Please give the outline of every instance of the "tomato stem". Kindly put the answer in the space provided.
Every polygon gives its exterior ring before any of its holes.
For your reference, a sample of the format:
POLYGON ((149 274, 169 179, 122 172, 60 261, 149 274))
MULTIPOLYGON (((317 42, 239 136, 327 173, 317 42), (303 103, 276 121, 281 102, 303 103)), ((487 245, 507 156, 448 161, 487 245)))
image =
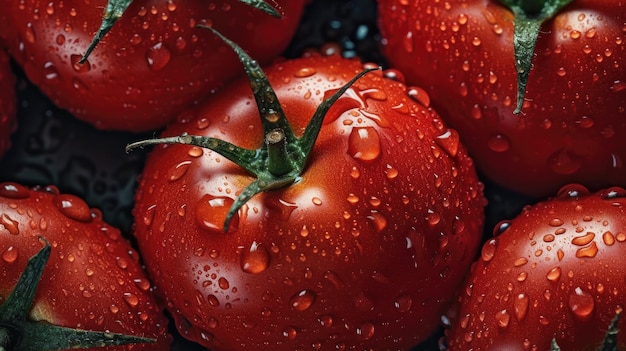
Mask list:
POLYGON ((0 351, 6 351, 11 350, 12 345, 13 341, 13 336, 9 329, 5 327, 0 325, 0 351))
POLYGON ((517 72, 517 104, 514 113, 519 114, 522 110, 528 79, 532 65, 535 47, 537 42, 542 24, 546 21, 552 18, 565 6, 574 0, 501 0, 501 2, 510 8, 514 15, 514 41, 515 65, 517 72))
POLYGON ((291 157, 287 151, 285 134, 283 130, 279 128, 277 128, 267 133, 265 139, 268 154, 267 163, 267 168, 269 172, 276 176, 282 176, 294 170, 294 166, 291 161, 291 157))

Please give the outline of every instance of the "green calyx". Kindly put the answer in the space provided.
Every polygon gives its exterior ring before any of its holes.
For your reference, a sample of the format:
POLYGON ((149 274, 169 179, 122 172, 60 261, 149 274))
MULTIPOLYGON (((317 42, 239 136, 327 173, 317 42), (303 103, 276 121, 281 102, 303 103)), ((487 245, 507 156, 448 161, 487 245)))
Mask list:
POLYGON ((153 343, 157 340, 147 338, 107 332, 91 331, 62 327, 42 322, 29 321, 27 317, 32 305, 36 290, 51 252, 50 245, 45 241, 45 246, 36 254, 30 258, 15 287, 4 303, 0 307, 0 351, 45 351, 102 347, 142 343, 153 343))
POLYGON ((364 69, 319 105, 306 127, 302 136, 296 137, 288 121, 275 93, 262 69, 244 50, 211 27, 202 27, 212 31, 234 50, 245 69, 258 109, 266 143, 256 150, 243 148, 215 138, 184 134, 179 136, 144 140, 130 144, 126 148, 127 152, 137 147, 160 144, 186 144, 205 148, 215 151, 256 176, 256 180, 246 187, 236 199, 227 214, 224 224, 224 232, 228 231, 230 222, 239 209, 256 194, 266 191, 281 188, 294 183, 304 171, 307 161, 319 134, 327 111, 348 88, 364 75, 379 68, 364 69))
MULTIPOLYGON (((108 2, 104 12, 101 24, 84 55, 83 55, 79 61, 80 64, 84 63, 99 43, 112 28, 116 22, 120 19, 132 2, 134 0, 108 0, 108 2)), ((277 18, 281 18, 283 16, 276 9, 262 0, 237 0, 240 2, 257 9, 277 18)))
POLYGON ((519 114, 522 109, 527 84, 535 48, 541 26, 545 21, 555 16, 561 9, 573 0, 501 0, 501 2, 511 9, 515 17, 514 22, 514 40, 515 62, 517 73, 517 103, 514 113, 519 114))

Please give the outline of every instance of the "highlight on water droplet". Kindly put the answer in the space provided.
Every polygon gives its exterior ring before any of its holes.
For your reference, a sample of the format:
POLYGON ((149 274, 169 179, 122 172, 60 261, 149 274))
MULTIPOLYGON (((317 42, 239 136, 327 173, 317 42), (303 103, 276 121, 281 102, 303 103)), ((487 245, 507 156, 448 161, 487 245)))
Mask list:
POLYGON ((150 69, 154 71, 158 71, 164 68, 170 61, 171 57, 171 53, 169 49, 161 42, 160 42, 149 48, 146 54, 146 60, 148 65, 150 69))
POLYGON ((381 144, 380 137, 376 129, 372 127, 354 127, 349 135, 348 144, 348 154, 356 159, 364 161, 372 161, 379 157, 381 152, 381 144))
POLYGON ((293 309, 297 311, 304 311, 311 307, 315 301, 317 294, 311 290, 305 289, 293 295, 290 299, 290 304, 293 309))
POLYGON ((576 287, 573 292, 569 296, 568 303, 570 311, 577 317, 581 319, 587 319, 591 315, 593 311, 595 306, 595 302, 593 296, 589 293, 583 290, 579 287, 576 287))
POLYGON ((54 201, 56 205, 60 212, 69 218, 82 222, 90 222, 92 219, 91 214, 91 210, 85 201, 78 197, 74 195, 68 194, 57 195, 54 201))
POLYGON ((269 253, 263 244, 254 241, 250 246, 249 250, 245 250, 242 254, 241 259, 241 267, 244 272, 249 273, 256 274, 260 273, 264 271, 269 267, 270 257, 269 253))
MULTIPOLYGON (((224 222, 229 211, 234 201, 232 198, 219 196, 215 196, 207 194, 203 196, 197 204, 195 212, 197 224, 206 229, 223 232, 224 228, 224 222)), ((235 213, 230 223, 230 230, 236 230, 238 226, 238 220, 239 218, 237 213, 235 213)))

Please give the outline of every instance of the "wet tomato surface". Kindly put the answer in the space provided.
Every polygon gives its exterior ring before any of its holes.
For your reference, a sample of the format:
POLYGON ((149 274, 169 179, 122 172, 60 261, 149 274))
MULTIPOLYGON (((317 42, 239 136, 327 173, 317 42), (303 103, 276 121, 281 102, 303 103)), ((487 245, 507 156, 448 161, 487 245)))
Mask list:
MULTIPOLYGON (((433 110, 412 99, 409 88, 377 71, 364 75, 328 110, 305 169, 293 184, 256 194, 234 216, 227 231, 224 227, 225 215, 237 197, 254 179, 247 171, 214 152, 190 145, 157 145, 150 155, 140 182, 135 208, 135 236, 150 274, 168 306, 181 333, 213 350, 236 350, 271 346, 275 350, 303 350, 315 345, 322 349, 407 349, 426 339, 437 327, 444 307, 462 280, 482 237, 484 199, 481 185, 455 131, 444 126, 433 110)), ((288 120, 298 138, 319 104, 364 68, 362 63, 335 55, 310 54, 304 58, 287 60, 264 69, 288 120)), ((264 144, 258 112, 247 80, 241 80, 199 107, 185 112, 163 132, 164 136, 197 135, 217 138, 253 150, 264 144)), ((275 119, 278 112, 271 112, 265 118, 275 119)))
MULTIPOLYGON (((617 187, 605 189, 593 194, 580 185, 570 185, 563 188, 556 197, 524 209, 519 216, 496 227, 495 236, 484 244, 479 260, 474 265, 466 286, 459 299, 459 306, 454 315, 453 326, 448 335, 449 350, 548 350, 553 337, 563 350, 595 350, 600 345, 612 319, 621 312, 626 301, 626 287, 623 270, 626 250, 626 190, 617 187)), ((622 349, 626 343, 626 336, 621 332, 617 349, 622 349)), ((618 325, 624 327, 623 318, 618 325)))
MULTIPOLYGON (((157 132, 152 131, 142 134, 137 134, 125 132, 107 132, 100 130, 89 124, 78 120, 67 111, 58 107, 43 94, 38 88, 28 81, 27 76, 17 63, 13 61, 13 71, 17 77, 16 83, 18 102, 17 106, 18 124, 18 128, 13 134, 11 140, 12 148, 6 152, 4 156, 0 161, 0 181, 5 182, 9 181, 31 186, 44 185, 55 185, 62 193, 75 195, 85 199, 89 207, 101 208, 102 217, 105 221, 121 229, 121 233, 128 238, 135 249, 139 248, 135 239, 132 234, 133 224, 134 220, 131 210, 135 204, 134 195, 138 184, 137 180, 143 170, 149 150, 144 150, 138 149, 129 154, 124 153, 124 149, 127 144, 134 141, 155 136, 157 132)), ((226 311, 228 302, 230 307, 237 307, 244 304, 243 300, 232 301, 225 298, 235 299, 247 293, 247 286, 239 284, 238 276, 259 276, 273 270, 277 271, 276 263, 281 259, 289 255, 285 253, 290 253, 292 267, 296 267, 293 272, 284 270, 284 277, 291 278, 293 285, 289 286, 289 279, 285 280, 276 278, 272 284, 283 287, 285 291, 281 291, 278 295, 273 295, 273 302, 278 307, 284 308, 285 306, 289 307, 289 312, 281 312, 284 317, 288 313, 295 313, 297 309, 303 309, 302 314, 312 313, 314 311, 318 312, 325 301, 328 302, 330 298, 335 298, 324 291, 330 291, 332 283, 332 276, 318 273, 311 275, 312 271, 306 270, 307 264, 313 262, 312 249, 312 245, 306 248, 307 238, 311 244, 313 236, 319 233, 319 226, 314 227, 307 227, 308 233, 308 235, 303 236, 301 227, 291 230, 291 237, 296 245, 293 251, 290 246, 286 249, 281 249, 278 254, 271 250, 276 247, 265 241, 261 242, 251 235, 241 248, 229 252, 232 256, 230 261, 218 262, 221 265, 231 264, 232 270, 228 272, 222 272, 220 276, 216 275, 206 277, 206 272, 211 271, 216 273, 217 267, 211 267, 210 270, 206 271, 204 266, 197 265, 197 271, 188 271, 189 278, 194 275, 200 278, 211 281, 211 287, 218 292, 213 292, 220 304, 217 308, 221 311, 226 311), (299 290, 300 284, 311 281, 311 284, 299 290), (259 273, 260 267, 263 267, 266 262, 267 268, 263 271, 259 273), (220 279, 221 276, 225 277, 228 283, 220 279), (283 296, 279 302, 276 298, 278 296, 283 296), (245 255, 250 261, 242 259, 245 255), (300 261, 300 257, 304 257, 305 261, 300 261), (233 287, 237 287, 237 291, 233 292, 233 287), (299 256, 300 252, 306 256, 299 256), (307 301, 313 302, 309 305, 307 301), (267 256, 262 253, 267 252, 267 256), (252 245, 256 242, 256 246, 252 245)), ((389 69, 391 66, 383 56, 383 52, 379 49, 379 45, 384 41, 378 33, 377 24, 377 9, 378 3, 370 0, 352 0, 339 2, 331 0, 315 0, 309 2, 305 9, 301 22, 294 35, 294 38, 283 53, 284 56, 291 59, 300 57, 309 50, 313 50, 317 51, 321 48, 327 52, 340 49, 344 57, 354 57, 361 58, 363 62, 374 62, 381 65, 386 68, 385 75, 390 77, 395 76, 396 81, 401 81, 408 80, 409 75, 405 75, 398 70, 389 69), (330 45, 325 45, 329 43, 333 43, 330 45)), ((520 195, 501 185, 493 183, 490 179, 479 174, 485 184, 484 193, 488 199, 488 203, 485 209, 485 231, 483 234, 483 241, 488 245, 491 240, 499 238, 500 236, 493 237, 492 232, 492 227, 503 228, 500 224, 501 220, 509 220, 515 217, 521 210, 524 206, 536 202, 535 198, 520 195)), ((297 208, 293 208, 292 216, 302 212, 304 208, 310 208, 314 209, 328 205, 337 198, 344 203, 351 212, 352 217, 356 216, 356 210, 358 209, 361 215, 370 215, 370 218, 366 218, 360 225, 364 228, 371 226, 376 222, 375 217, 371 211, 376 203, 380 200, 380 211, 386 214, 387 224, 393 223, 395 217, 383 212, 384 202, 388 196, 379 196, 377 200, 368 195, 361 193, 358 197, 358 207, 352 205, 347 201, 348 197, 344 193, 334 192, 326 197, 318 196, 318 200, 313 201, 313 194, 307 197, 302 197, 306 200, 297 208), (322 200, 321 205, 317 205, 320 199, 322 200)), ((352 324, 347 328, 336 322, 341 319, 338 317, 330 319, 326 318, 312 318, 312 329, 316 328, 322 331, 326 329, 333 330, 337 332, 336 334, 330 334, 329 330, 326 335, 337 335, 341 332, 345 331, 347 335, 364 342, 367 337, 371 339, 380 337, 387 331, 375 324, 373 330, 369 324, 381 320, 381 316, 375 313, 382 310, 378 309, 378 305, 374 303, 375 309, 368 312, 357 311, 360 313, 368 313, 371 318, 359 320, 352 324), (330 327, 326 327, 329 322, 333 322, 330 327)), ((606 331, 609 322, 611 317, 615 311, 610 311, 608 307, 602 307, 602 301, 609 301, 604 299, 603 296, 608 296, 607 291, 613 294, 612 285, 598 282, 591 285, 580 284, 580 288, 583 304, 589 301, 585 293, 592 295, 594 304, 593 311, 591 315, 592 320, 596 320, 596 314, 602 317, 598 321, 599 327, 602 332, 606 331)), ((169 331, 173 336, 174 340, 171 346, 171 350, 179 351, 183 350, 188 351, 192 350, 195 351, 207 350, 200 344, 185 338, 191 335, 202 337, 203 334, 197 334, 198 331, 192 325, 196 316, 191 315, 186 321, 179 316, 179 321, 189 322, 189 329, 186 330, 183 328, 179 330, 175 327, 174 318, 170 318, 169 331)), ((372 267, 378 263, 371 259, 372 262, 367 262, 362 270, 353 269, 354 274, 342 275, 340 283, 342 283, 344 288, 352 288, 356 285, 354 277, 366 277, 373 284, 382 284, 386 280, 382 278, 390 278, 399 277, 402 272, 385 271, 383 275, 373 274, 372 267)), ((416 295, 411 295, 411 299, 399 298, 403 294, 394 294, 373 302, 386 301, 386 308, 390 309, 392 312, 402 316, 403 321, 406 322, 405 314, 411 313, 415 314, 420 307, 417 306, 421 298, 416 295), (411 307, 405 312, 401 313, 400 310, 406 309, 407 305, 411 307)), ((492 328, 491 335, 503 334, 507 329, 502 327, 507 324, 510 328, 518 324, 518 318, 521 312, 516 312, 511 302, 514 296, 509 297, 509 305, 502 308, 499 312, 505 309, 507 313, 494 314, 493 319, 486 315, 484 317, 485 323, 491 323, 495 320, 498 324, 491 325, 492 328)), ((593 220, 589 223, 579 220, 583 225, 589 227, 590 231, 597 229, 594 238, 587 245, 594 242, 598 250, 597 256, 599 257, 609 249, 619 248, 621 244, 618 230, 610 230, 611 234, 615 237, 615 245, 608 247, 603 239, 605 231, 600 229, 604 228, 602 222, 597 222, 603 215, 597 214, 593 214, 593 220)), ((304 330, 296 328, 290 329, 291 324, 284 320, 279 320, 272 323, 268 323, 266 327, 274 332, 279 334, 278 338, 281 342, 286 343, 292 338, 296 341, 298 337, 304 337, 309 330, 304 330)), ((427 339, 411 348, 412 351, 433 351, 438 350, 447 343, 443 338, 444 335, 442 326, 437 327, 437 321, 433 321, 431 325, 437 329, 427 339)), ((265 201, 267 196, 262 194, 258 200, 253 207, 248 207, 248 211, 254 214, 249 219, 259 219, 260 215, 253 212, 254 207, 258 209, 266 208, 268 212, 276 213, 283 209, 291 210, 293 206, 289 205, 296 202, 292 197, 291 202, 286 203, 280 202, 265 201), (267 205, 266 202, 270 202, 268 207, 261 207, 267 205)), ((183 160, 170 160, 170 167, 157 175, 152 176, 163 179, 173 176, 173 180, 172 184, 183 184, 185 177, 189 177, 189 168, 185 172, 185 168, 192 166, 184 164, 177 168, 179 173, 169 173, 183 160)), ((429 84, 417 83, 417 86, 421 86, 424 90, 417 89, 413 90, 413 97, 419 96, 421 100, 422 105, 428 105, 428 103, 438 111, 444 112, 445 110, 437 107, 437 96, 441 96, 442 92, 436 92, 429 90, 429 84), (429 91, 430 95, 422 94, 429 91)), ((536 298, 534 292, 531 299, 529 298, 529 307, 526 311, 525 323, 533 320, 540 321, 536 316, 537 311, 533 310, 533 303, 543 302, 541 293, 536 298)), ((347 142, 342 146, 340 159, 343 162, 354 161, 362 168, 360 174, 363 176, 365 168, 372 167, 366 162, 362 164, 351 155, 347 151, 347 142)), ((461 325, 453 327, 456 330, 453 335, 462 335, 471 334, 472 330, 468 323, 470 317, 454 319, 461 325), (465 325, 465 330, 461 331, 462 325, 465 325)), ((239 183, 228 179, 228 184, 221 187, 225 192, 227 188, 233 189, 236 184, 242 185, 249 184, 253 177, 247 176, 245 172, 240 170, 232 174, 242 177, 239 183)), ((367 306, 367 299, 357 296, 356 300, 353 295, 348 294, 336 298, 347 299, 352 313, 356 315, 353 311, 356 309, 356 305, 367 306)), ((191 253, 189 262, 184 262, 184 266, 188 268, 199 262, 200 257, 204 258, 211 257, 211 250, 206 250, 203 252, 200 250, 191 253)), ((160 226, 155 223, 166 223, 165 218, 155 216, 151 220, 148 212, 148 216, 144 216, 138 217, 140 222, 144 222, 144 217, 146 222, 151 222, 150 226, 157 236, 160 226)), ((557 284, 566 283, 567 291, 577 293, 575 287, 569 290, 571 281, 574 285, 572 278, 568 276, 569 271, 566 272, 562 266, 561 268, 560 278, 557 284)), ((391 331, 387 335, 398 335, 406 332, 409 338, 413 338, 415 342, 422 340, 424 335, 429 333, 423 333, 419 332, 411 333, 407 331, 391 331)), ((586 321, 577 317, 569 310, 570 306, 569 296, 567 302, 564 302, 564 313, 571 314, 566 318, 570 318, 573 322, 579 324, 586 321)), ((20 252, 20 259, 24 259, 37 249, 41 247, 42 241, 33 239, 30 248, 34 251, 24 252, 20 252)), ((194 295, 193 298, 182 301, 183 309, 193 310, 197 303, 194 295)), ((219 329, 225 325, 220 323, 234 323, 223 318, 228 314, 224 312, 219 319, 216 319, 219 323, 214 325, 209 317, 209 327, 213 325, 219 329)), ((585 126, 590 126, 589 130, 599 131, 603 125, 601 120, 593 116, 593 125, 585 124, 585 126)), ((409 242, 405 240, 401 245, 396 247, 402 254, 398 255, 405 261, 407 257, 401 256, 410 251, 407 247, 409 242)), ((331 179, 335 179, 335 183, 351 183, 347 181, 353 176, 349 173, 344 173, 345 177, 338 179, 336 174, 331 176, 331 179)), ((363 95, 363 91, 359 91, 357 84, 349 96, 357 101, 362 100, 359 94, 363 95)), ((340 247, 341 253, 345 255, 348 251, 353 252, 358 252, 358 245, 352 245, 350 246, 340 247)), ((187 209, 187 212, 181 210, 190 221, 196 221, 196 212, 187 209)), ((191 122, 193 115, 188 115, 189 119, 188 123, 184 124, 192 130, 196 130, 198 126, 197 121, 191 122)), ((229 240, 228 234, 214 232, 209 235, 219 238, 225 242, 229 240)), ((176 145, 176 149, 192 158, 189 154, 192 148, 176 145)), ((606 56, 603 50, 601 55, 605 63, 619 56, 616 54, 612 56, 606 56)), ((207 151, 203 151, 204 156, 209 156, 212 162, 216 162, 217 155, 207 151)), ((220 166, 229 171, 237 170, 234 165, 230 168, 223 165, 229 161, 221 159, 220 166)), ((518 286, 514 284, 526 284, 527 287, 529 283, 522 283, 517 280, 519 273, 511 282, 516 290, 518 286)), ((358 110, 359 104, 346 104, 337 106, 344 108, 354 106, 351 108, 358 110)), ((170 220, 180 215, 179 208, 176 208, 171 214, 170 220)), ((534 246, 546 244, 543 240, 544 235, 539 239, 538 233, 535 237, 538 243, 534 246)), ((309 100, 313 101, 320 98, 316 91, 312 91, 311 96, 309 100)), ((7 33, 6 28, 8 24, 6 21, 0 21, 0 27, 3 28, 3 33, 7 33)), ((202 297, 205 304, 209 304, 209 292, 207 291, 202 297)), ((411 245, 413 245, 414 253, 418 246, 419 240, 411 240, 411 245)), ((382 294, 381 290, 377 288, 366 291, 370 293, 382 294)), ((490 41, 486 39, 482 39, 480 48, 484 48, 490 41)), ((357 239, 352 235, 345 242, 357 243, 357 239)), ((496 82, 502 83, 504 80, 504 76, 498 74, 496 82)), ((239 224, 233 228, 241 228, 245 222, 239 217, 239 224)), ((214 127, 224 122, 221 121, 213 121, 210 125, 214 127)), ((327 254, 332 251, 334 256, 334 247, 325 247, 327 254)), ((543 254, 538 257, 545 258, 549 254, 546 247, 543 254)), ((305 91, 293 92, 300 97, 307 93, 305 91)), ((554 123, 545 124, 555 130, 555 120, 550 120, 554 123)), ((435 206, 443 206, 443 201, 435 200, 435 206)), ((226 251, 220 251, 221 256, 216 259, 225 259, 225 255, 226 251)), ((482 117, 488 116, 490 112, 486 110, 482 110, 482 117)), ((572 77, 572 70, 567 70, 565 77, 572 77)), ((323 221, 330 223, 331 217, 320 219, 320 223, 323 221)), ((252 299, 259 299, 263 300, 263 295, 254 295, 252 299)), ((188 243, 189 249, 199 247, 193 243, 188 243)), ((2 124, 0 128, 0 134, 7 131, 2 124)), ((621 90, 618 83, 614 92, 620 93, 621 90)), ((567 251, 572 254, 567 257, 575 257, 575 250, 567 251)), ((262 281, 259 279, 257 285, 262 284, 268 284, 266 280, 262 281)), ((483 255, 489 255, 489 249, 483 249, 483 255)), ((328 343, 328 345, 334 347, 342 344, 338 343, 328 343)), ((171 302, 170 307, 174 313, 178 313, 171 302)), ((249 327, 256 328, 261 328, 257 325, 245 324, 249 327)), ((168 241, 160 241, 158 245, 167 245, 168 241)), ((567 247, 565 241, 558 241, 563 247, 567 247)), ((613 130, 618 131, 618 124, 613 124, 613 130)), ((389 163, 390 166, 396 166, 405 162, 399 162, 394 164, 389 163)), ((445 243, 445 239, 436 244, 437 247, 445 243)), ((461 289, 460 296, 466 293, 467 289, 461 289)), ((564 226, 570 224, 563 216, 564 226)), ((442 154, 446 154, 444 147, 437 145, 442 150, 442 154)), ((568 344, 563 342, 563 349, 568 349, 568 344)), ((261 140, 262 135, 257 135, 255 141, 261 140)), ((528 258, 529 262, 535 260, 535 256, 528 258)), ((459 136, 461 140, 465 137, 460 131, 459 136)), ((376 244, 372 244, 363 248, 372 248, 376 244)), ((497 254, 493 259, 494 262, 501 255, 497 254)), ((449 291, 442 291, 441 295, 447 295, 449 291)), ((380 237, 393 238, 392 234, 380 237)), ((347 131, 350 126, 340 126, 347 131)), ((328 152, 339 152, 334 150, 323 149, 328 152)), ((6 12, 1 12, 0 17, 6 16, 6 12)), ((199 287, 202 287, 202 280, 198 280, 199 287)), ((365 185, 373 190, 373 185, 368 184, 365 185)), ((337 260, 333 259, 333 261, 324 263, 329 265, 337 260)), ((261 310, 261 315, 260 319, 269 317, 263 315, 261 310)), ((407 286, 409 283, 403 281, 402 286, 407 286)), ((551 242, 555 249, 557 241, 551 242)), ((461 100, 456 96, 451 101, 461 100)), ((455 341, 451 341, 451 346, 455 347, 455 341)), ((525 113, 532 114, 532 108, 525 113)), ((401 180, 399 172, 396 181, 401 180)), ((613 199, 614 203, 622 201, 617 199, 613 199)), ((598 262, 588 258, 586 259, 590 262, 598 262)), ((613 138, 607 138, 608 142, 612 142, 613 138)), ((576 250, 587 247, 585 246, 577 247, 576 250)), ((530 267, 530 262, 522 267, 530 267)), ((359 180, 365 182, 366 178, 363 177, 359 180)), ((377 172, 387 178, 385 173, 377 172)), ((605 197, 609 197, 614 196, 607 193, 605 197)), ((219 226, 222 222, 216 221, 215 223, 219 226)), ((548 327, 553 326, 555 323, 549 323, 548 327)), ((338 79, 345 79, 349 77, 338 77, 338 79)), ((372 97, 368 97, 365 101, 370 101, 372 97)), ((180 237, 171 239, 180 241, 180 237)), ((454 242, 450 242, 446 245, 454 245, 454 242)), ((551 249, 550 254, 554 254, 554 249, 551 249)), ((453 320, 454 315, 450 315, 450 320, 453 320)), ((198 318, 203 318, 206 316, 198 315, 198 318)), ((343 102, 350 101, 350 99, 344 99, 343 102)), ((0 122, 7 121, 3 117, 0 122)), ((575 134, 582 138, 583 134, 575 134)), ((285 190, 283 194, 287 194, 290 192, 285 190)), ((388 184, 391 184, 391 180, 387 179, 388 184)), ((531 272, 530 268, 528 268, 529 277, 531 272)), ((515 121, 524 121, 524 119, 518 119, 515 121)), ((584 312, 585 308, 577 310, 584 312)), ((414 167, 417 168, 422 166, 420 164, 414 167)), ((144 210, 149 206, 143 205, 144 210)), ((130 255, 134 258, 137 253, 130 255)), ((545 273, 542 277, 547 280, 545 273)), ((282 314, 277 313, 273 316, 278 316, 282 314)), ((446 28, 453 28, 452 24, 446 28)), ((571 126, 568 123, 567 126, 566 130, 571 126)), ((380 244, 380 248, 387 244, 380 244)), ((475 332, 472 336, 479 336, 475 332)), ((575 124, 578 128, 583 126, 575 124)), ((501 234, 505 236, 506 230, 501 234)), ((288 267, 284 262, 283 267, 288 267)), ((230 62, 234 66, 236 62, 230 62)), ((373 120, 371 120, 373 124, 377 123, 373 120)), ((590 208, 586 204, 584 208, 590 208)), ((611 221, 611 223, 617 223, 617 221, 611 221)), ((555 228, 551 231, 555 231, 559 228, 555 228)), ((587 20, 592 17, 586 16, 587 20)), ((174 280, 173 284, 179 283, 174 280)), ((387 149, 382 147, 381 151, 387 149)), ((536 254, 534 250, 531 255, 536 254)), ((597 274, 600 276, 605 272, 597 274)), ((543 55, 538 52, 538 56, 543 55)), ((379 72, 377 77, 381 77, 379 72)), ((319 93, 323 95, 321 89, 319 93)), ((382 169, 386 169, 384 164, 382 169)), ((583 201, 582 196, 579 201, 583 201)), ((318 249, 322 247, 318 244, 318 249)), ((447 326, 447 322, 442 324, 447 326)), ((369 119, 365 116, 364 120, 369 119)), ((370 287, 377 286, 372 284, 370 287)), ((369 295, 364 294, 365 298, 369 295)), ((395 137, 390 140, 396 140, 395 137)), ((329 180, 324 183, 330 183, 329 180)), ((584 236, 586 233, 578 236, 584 236)), ((477 254, 480 256, 480 250, 477 254)), ((344 318, 353 318, 351 316, 344 318)), ((217 175, 215 178, 220 179, 217 175)), ((556 194, 555 190, 552 195, 556 194)), ((530 289, 525 292, 529 293, 530 289)), ((240 64, 236 65, 240 68, 240 64)), ((369 74, 377 74, 373 72, 369 74)), ((163 228, 167 228, 167 224, 163 228)), ((307 233, 306 229, 303 233, 307 233)), ((273 310, 270 312, 278 312, 273 310)), ((496 143, 493 145, 500 145, 496 143)), ((465 230, 470 229, 466 227, 465 230)), ((431 220, 435 221, 432 217, 431 220)))
POLYGON ((528 54, 532 59, 521 112, 516 115, 518 71, 514 49, 514 12, 499 1, 474 0, 468 1, 414 1, 384 0, 379 2, 380 28, 384 38, 383 50, 391 65, 404 73, 407 81, 425 88, 443 119, 459 132, 481 172, 488 178, 505 187, 530 196, 543 197, 555 194, 561 186, 572 182, 584 184, 593 189, 617 185, 626 186, 626 138, 626 90, 624 57, 626 50, 624 27, 626 8, 622 1, 573 1, 540 25, 536 47, 528 54))

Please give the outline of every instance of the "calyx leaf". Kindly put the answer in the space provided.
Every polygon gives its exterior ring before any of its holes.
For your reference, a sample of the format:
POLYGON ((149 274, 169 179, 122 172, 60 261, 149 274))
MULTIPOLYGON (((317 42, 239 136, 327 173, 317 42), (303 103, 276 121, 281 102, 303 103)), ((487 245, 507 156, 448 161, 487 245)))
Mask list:
MULTIPOLYGON (((101 24, 98 30, 94 36, 88 48, 79 61, 80 64, 84 63, 95 49, 99 43, 104 37, 113 27, 118 20, 122 17, 133 0, 108 0, 108 2, 104 12, 101 24)), ((277 18, 281 18, 282 14, 278 10, 267 3, 263 0, 237 0, 240 2, 257 9, 277 18)))
POLYGON ((90 331, 63 327, 50 324, 46 322, 37 322, 31 321, 27 318, 33 302, 38 285, 50 255, 51 249, 49 243, 44 239, 45 245, 40 251, 30 258, 14 289, 0 307, 0 350, 39 351, 45 351, 114 346, 142 343, 155 343, 156 339, 106 332, 90 331))
POLYGON ((301 137, 296 137, 277 98, 276 94, 262 68, 243 49, 211 27, 199 26, 213 32, 234 50, 245 69, 258 109, 265 138, 265 144, 255 150, 245 149, 224 141, 209 137, 184 134, 179 136, 144 140, 127 145, 126 152, 138 147, 160 144, 186 144, 205 148, 215 151, 256 176, 257 179, 245 188, 230 207, 224 223, 224 232, 228 231, 230 222, 239 209, 256 194, 290 185, 296 181, 302 174, 321 129, 325 115, 336 100, 342 95, 359 79, 366 74, 379 68, 367 68, 360 72, 318 106, 301 137))
POLYGON ((514 15, 514 41, 515 63, 517 74, 517 95, 516 106, 514 113, 519 114, 522 109, 529 75, 532 64, 535 48, 541 26, 545 21, 552 18, 564 7, 573 0, 501 0, 501 2, 511 9, 514 15))

